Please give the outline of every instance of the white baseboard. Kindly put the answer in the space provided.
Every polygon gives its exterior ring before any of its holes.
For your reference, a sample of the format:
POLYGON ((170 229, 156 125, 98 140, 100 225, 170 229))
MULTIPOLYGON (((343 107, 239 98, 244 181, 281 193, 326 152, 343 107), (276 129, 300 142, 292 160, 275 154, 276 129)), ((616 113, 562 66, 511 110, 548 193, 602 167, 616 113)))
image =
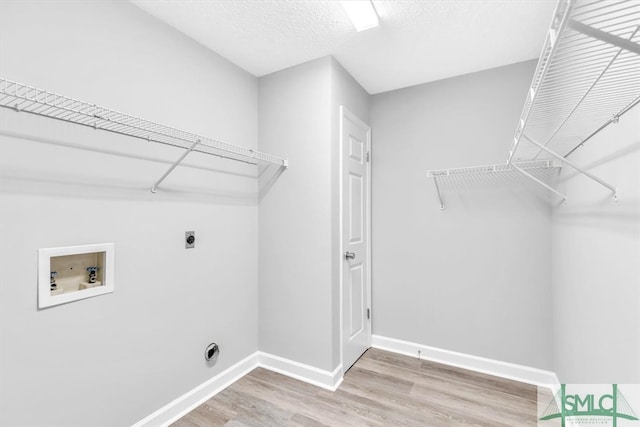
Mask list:
POLYGON ((342 365, 340 365, 332 372, 324 370, 264 352, 258 352, 258 366, 317 386, 334 392, 342 382, 343 376, 342 365))
POLYGON ((257 367, 261 367, 314 385, 328 390, 335 391, 343 381, 342 365, 338 366, 333 372, 328 371, 263 352, 256 352, 179 397, 133 425, 133 427, 164 427, 168 426, 187 414, 232 384, 253 370, 257 367))
POLYGON ((420 350, 420 358, 427 360, 491 375, 507 379, 549 388, 556 391, 559 387, 559 382, 555 373, 539 369, 472 355, 441 349, 420 344, 376 335, 372 335, 372 346, 376 348, 409 356, 417 357, 420 350))
POLYGON ((235 364, 171 402, 133 425, 133 427, 149 427, 168 426, 196 408, 250 372, 258 366, 258 351, 235 364))
MULTIPOLYGON (((133 427, 149 427, 168 426, 199 406, 256 368, 261 367, 314 385, 334 392, 343 381, 343 366, 339 366, 332 372, 264 352, 256 352, 235 364, 136 423, 133 427)), ((373 347, 409 356, 416 357, 419 350, 423 359, 508 379, 550 388, 555 391, 560 388, 557 376, 552 372, 476 356, 436 348, 424 345, 381 336, 373 335, 372 340, 373 347)))

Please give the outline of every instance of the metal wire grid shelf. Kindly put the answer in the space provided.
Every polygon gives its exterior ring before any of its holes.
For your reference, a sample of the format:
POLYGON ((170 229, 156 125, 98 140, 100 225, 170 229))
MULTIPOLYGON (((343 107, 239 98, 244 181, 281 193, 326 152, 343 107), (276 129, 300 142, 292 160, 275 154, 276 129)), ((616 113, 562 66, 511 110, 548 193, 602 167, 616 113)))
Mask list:
POLYGON ((518 167, 524 170, 542 168, 557 168, 560 166, 559 162, 552 160, 537 160, 539 161, 519 162, 515 162, 511 164, 506 163, 495 165, 477 166, 460 168, 436 170, 431 170, 427 172, 427 177, 444 177, 460 175, 465 175, 483 173, 488 173, 511 172, 517 170, 514 168, 518 167))
POLYGON ((555 171, 559 170, 561 163, 556 160, 536 160, 538 161, 516 162, 493 165, 477 166, 460 168, 436 170, 431 170, 427 171, 427 176, 433 179, 434 184, 440 205, 440 209, 444 210, 445 207, 442 196, 439 181, 445 180, 467 175, 484 175, 491 174, 502 175, 511 174, 524 175, 544 186, 552 192, 557 192, 539 177, 535 176, 535 171, 555 171))
POLYGON ((554 159, 573 168, 611 191, 617 202, 615 187, 568 160, 568 156, 590 139, 640 103, 640 0, 594 1, 559 0, 534 75, 516 130, 512 147, 505 165, 475 167, 434 171, 428 171, 427 176, 433 178, 442 209, 444 209, 437 181, 439 177, 460 174, 478 174, 513 169, 535 181, 566 201, 566 196, 530 173, 538 167, 548 167, 535 162, 548 159, 554 159))
POLYGON ((223 142, 218 140, 198 135, 93 104, 0 77, 0 106, 21 112, 25 112, 119 134, 185 149, 182 155, 152 187, 152 191, 156 192, 158 186, 188 154, 192 151, 255 165, 259 162, 271 163, 284 167, 288 167, 288 160, 268 154, 223 142))
POLYGON ((556 10, 515 134, 509 160, 522 161, 553 157, 542 146, 562 156, 566 156, 604 127, 612 123, 640 102, 640 2, 636 0, 620 1, 561 1, 556 10))

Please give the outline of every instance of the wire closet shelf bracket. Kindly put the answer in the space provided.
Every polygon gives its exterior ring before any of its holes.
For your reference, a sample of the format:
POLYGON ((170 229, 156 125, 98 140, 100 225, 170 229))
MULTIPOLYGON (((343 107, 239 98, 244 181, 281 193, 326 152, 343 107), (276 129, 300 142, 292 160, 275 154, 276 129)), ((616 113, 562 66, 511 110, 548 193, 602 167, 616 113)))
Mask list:
POLYGON ((185 150, 182 154, 154 184, 151 189, 154 194, 157 190, 159 185, 184 159, 191 151, 255 165, 261 162, 277 165, 284 168, 288 167, 288 160, 268 154, 198 135, 93 104, 0 77, 0 107, 8 108, 20 112, 25 112, 93 128, 166 145, 177 147, 185 150))
MULTIPOLYGON (((496 167, 512 168, 553 192, 566 202, 566 196, 528 172, 522 165, 543 160, 556 160, 559 165, 569 166, 607 189, 617 202, 616 188, 607 182, 566 158, 608 126, 618 122, 619 118, 640 103, 640 2, 636 0, 606 1, 577 0, 560 0, 555 10, 515 133, 507 163, 496 167)), ((444 172, 458 169, 428 171, 427 176, 432 177, 437 187, 437 178, 450 176, 444 172)), ((484 167, 466 168, 472 173, 492 172, 484 167)), ((442 206, 441 195, 437 194, 442 206)))

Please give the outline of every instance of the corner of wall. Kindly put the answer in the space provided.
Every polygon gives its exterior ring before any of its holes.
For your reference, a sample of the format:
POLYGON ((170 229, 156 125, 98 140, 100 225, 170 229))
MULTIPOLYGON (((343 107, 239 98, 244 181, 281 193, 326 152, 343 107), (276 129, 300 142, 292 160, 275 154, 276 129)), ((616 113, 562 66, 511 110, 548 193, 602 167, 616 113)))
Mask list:
POLYGON ((620 118, 619 123, 608 126, 572 154, 569 159, 600 178, 614 185, 618 194, 618 203, 613 201, 610 191, 570 168, 564 167, 559 182, 568 199, 567 203, 555 207, 552 218, 553 264, 554 368, 563 383, 640 383, 640 233, 640 106, 637 105, 620 118))

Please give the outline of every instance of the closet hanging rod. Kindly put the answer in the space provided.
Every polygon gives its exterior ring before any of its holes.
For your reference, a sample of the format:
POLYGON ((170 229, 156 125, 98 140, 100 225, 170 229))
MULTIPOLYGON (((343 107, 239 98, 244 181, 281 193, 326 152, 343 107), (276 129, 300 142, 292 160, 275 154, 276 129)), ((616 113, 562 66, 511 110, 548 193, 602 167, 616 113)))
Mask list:
POLYGON ((8 108, 20 112, 24 112, 123 135, 189 150, 196 143, 192 151, 227 159, 255 165, 259 162, 271 163, 283 167, 288 167, 288 160, 283 158, 198 135, 93 104, 0 77, 0 107, 8 108))

